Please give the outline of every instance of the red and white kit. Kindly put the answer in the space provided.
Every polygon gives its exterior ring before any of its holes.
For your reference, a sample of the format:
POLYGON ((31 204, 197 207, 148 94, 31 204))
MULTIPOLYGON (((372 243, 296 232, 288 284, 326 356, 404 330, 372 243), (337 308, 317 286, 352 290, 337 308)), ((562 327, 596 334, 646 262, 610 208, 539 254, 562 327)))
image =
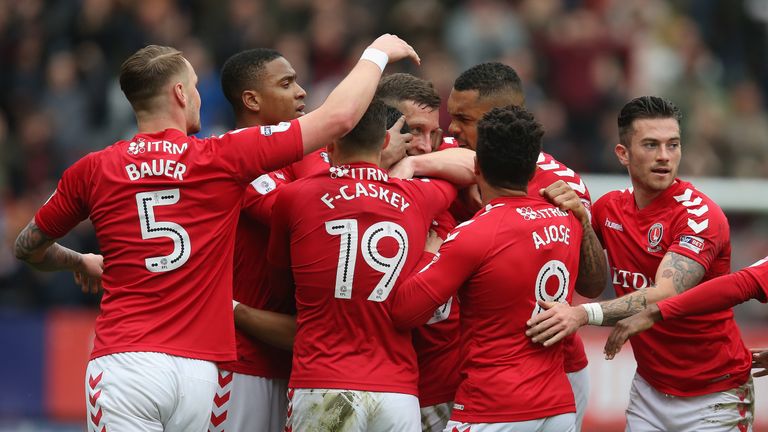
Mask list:
MULTIPOLYGON (((297 328, 290 388, 341 389, 417 395, 417 366, 410 332, 395 330, 391 324, 388 299, 399 278, 410 273, 420 257, 431 221, 456 197, 454 187, 442 181, 389 179, 387 173, 372 164, 358 163, 334 168, 329 172, 300 180, 282 187, 275 204, 268 260, 278 268, 291 268, 296 290, 297 328)), ((415 410, 418 421, 418 405, 415 410)))
POLYGON ((129 352, 152 352, 215 362, 235 360, 235 338, 231 308, 232 264, 235 227, 244 191, 251 179, 300 159, 303 151, 299 124, 295 121, 269 127, 241 129, 216 137, 197 139, 172 128, 153 134, 139 134, 129 141, 121 141, 101 151, 89 154, 66 170, 55 193, 36 215, 36 223, 45 234, 58 239, 88 216, 94 225, 105 263, 103 278, 104 294, 95 327, 95 340, 91 358, 129 352))
MULTIPOLYGON (((720 207, 689 183, 678 180, 645 208, 638 210, 631 190, 610 192, 593 205, 593 226, 608 254, 616 295, 622 296, 650 286, 654 283, 660 262, 666 253, 673 252, 691 259, 702 265, 706 270, 702 282, 728 273, 730 269, 730 240, 727 220, 720 207)), ((637 373, 658 391, 676 396, 696 396, 737 387, 747 382, 751 363, 749 352, 743 343, 731 309, 716 313, 657 323, 653 328, 630 339, 638 365, 637 373)))
MULTIPOLYGON (((251 338, 240 331, 236 331, 238 361, 219 363, 220 375, 211 419, 210 432, 229 430, 244 430, 283 431, 287 406, 287 381, 290 375, 292 352, 251 338)), ((272 269, 267 262, 267 252, 271 215, 278 189, 298 177, 329 171, 328 154, 322 149, 306 155, 303 159, 279 170, 261 176, 252 181, 245 193, 235 240, 233 298, 243 304, 259 309, 288 314, 296 314, 292 293, 274 288, 269 282, 272 269)))
POLYGON ((461 308, 461 382, 456 395, 451 420, 462 423, 499 423, 518 422, 576 412, 570 384, 563 369, 562 345, 547 347, 531 343, 525 336, 526 321, 541 311, 536 300, 570 302, 578 268, 582 231, 581 224, 571 214, 563 212, 537 197, 524 196, 495 198, 472 219, 460 225, 447 237, 438 254, 424 270, 404 281, 397 293, 392 314, 398 326, 413 326, 428 319, 434 308, 458 291, 461 308))

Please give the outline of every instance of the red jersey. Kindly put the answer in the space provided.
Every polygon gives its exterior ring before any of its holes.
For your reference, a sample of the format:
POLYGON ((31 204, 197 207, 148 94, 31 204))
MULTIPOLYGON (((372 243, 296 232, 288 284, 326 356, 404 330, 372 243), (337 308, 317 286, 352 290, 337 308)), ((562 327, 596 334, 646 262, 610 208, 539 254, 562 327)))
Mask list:
MULTIPOLYGON (((612 272, 612 280, 617 296, 622 296, 653 285, 659 265, 666 253, 673 252, 694 260, 706 269, 702 282, 728 273, 730 266, 730 242, 728 222, 720 207, 689 183, 679 179, 641 211, 636 206, 633 192, 629 190, 610 192, 596 202, 593 208, 593 226, 604 247, 607 251, 612 272)), ((742 385, 749 376, 750 356, 741 339, 739 330, 734 321, 732 310, 658 323, 651 329, 630 339, 638 365, 637 372, 658 391, 677 396, 696 396, 729 389, 742 385)))
MULTIPOLYGON (((545 188, 559 180, 565 181, 578 195, 587 211, 591 212, 591 198, 588 189, 578 174, 546 153, 541 152, 537 161, 537 167, 528 187, 528 196, 539 196, 539 190, 545 188)), ((566 373, 576 372, 585 368, 588 364, 583 343, 578 333, 574 334, 563 339, 564 349, 564 367, 566 373)))
MULTIPOLYGON (((303 159, 279 170, 263 175, 252 181, 246 191, 238 223, 235 241, 234 262, 233 298, 245 305, 259 309, 295 315, 295 307, 292 293, 282 290, 273 288, 269 277, 272 270, 267 261, 267 250, 269 239, 269 226, 272 210, 277 194, 275 190, 287 183, 296 179, 296 175, 303 176, 328 171, 329 166, 326 153, 324 149, 306 155, 303 159)), ((236 330, 238 360, 234 362, 221 363, 219 368, 239 373, 274 379, 288 379, 291 367, 292 351, 281 349, 248 336, 240 331, 236 330)))
POLYGON ((95 338, 92 358, 119 352, 149 351, 213 361, 234 360, 235 341, 231 300, 233 246, 236 223, 244 190, 250 180, 264 172, 276 169, 301 158, 303 150, 299 125, 296 121, 279 125, 242 129, 204 140, 186 136, 181 131, 170 129, 151 134, 138 134, 130 141, 121 141, 101 151, 89 154, 65 171, 54 195, 37 213, 35 220, 42 231, 52 238, 61 237, 88 216, 93 223, 105 263, 103 278, 104 294, 95 327, 95 338))
POLYGON ((395 330, 389 315, 387 299, 401 277, 410 273, 421 255, 431 220, 455 198, 455 189, 443 181, 390 179, 386 173, 372 164, 357 163, 349 166, 334 167, 331 174, 320 174, 283 186, 275 202, 269 251, 269 262, 280 268, 291 268, 296 289, 297 326, 290 386, 296 388, 329 388, 417 394, 417 365, 410 331, 395 330))
MULTIPOLYGON (((433 315, 427 323, 413 330, 413 343, 417 356, 419 371, 419 402, 421 407, 426 407, 453 401, 456 390, 460 382, 459 367, 460 355, 459 300, 454 296, 434 311, 433 315)), ((440 238, 445 239, 450 232, 455 228, 456 223, 449 211, 444 211, 432 221, 432 228, 440 238)))
MULTIPOLYGON (((558 344, 548 347, 531 342, 525 335, 527 320, 541 311, 536 300, 567 302, 571 299, 579 262, 582 227, 575 217, 538 198, 524 196, 495 198, 472 219, 458 226, 443 244, 437 257, 422 271, 406 280, 398 290, 395 308, 422 308, 406 296, 413 291, 427 292, 433 301, 443 301, 457 291, 461 305, 461 382, 457 391, 451 419, 461 422, 478 423, 516 422, 541 418, 576 411, 571 387, 563 368, 563 346, 558 344)), ((403 324, 401 311, 394 310, 397 325, 403 324)))

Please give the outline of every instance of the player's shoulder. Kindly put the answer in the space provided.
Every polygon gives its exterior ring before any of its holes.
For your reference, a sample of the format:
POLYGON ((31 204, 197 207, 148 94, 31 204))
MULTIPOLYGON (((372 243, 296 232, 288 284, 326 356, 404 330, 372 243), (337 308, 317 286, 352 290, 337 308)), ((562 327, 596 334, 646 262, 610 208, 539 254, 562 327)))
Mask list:
POLYGON ((583 197, 589 197, 589 192, 580 175, 572 169, 549 154, 542 152, 538 155, 537 164, 537 168, 534 174, 544 180, 543 183, 553 183, 558 180, 563 180, 578 194, 583 197))
POLYGON ((592 206, 593 211, 603 210, 612 206, 618 206, 627 200, 632 199, 632 188, 626 188, 607 192, 594 202, 592 206))
POLYGON ((728 223, 727 218, 722 210, 713 200, 690 183, 685 181, 679 180, 668 201, 668 210, 667 215, 674 220, 676 224, 684 230, 692 229, 695 234, 701 234, 709 230, 714 234, 718 235, 724 230, 715 227, 727 227, 728 223))

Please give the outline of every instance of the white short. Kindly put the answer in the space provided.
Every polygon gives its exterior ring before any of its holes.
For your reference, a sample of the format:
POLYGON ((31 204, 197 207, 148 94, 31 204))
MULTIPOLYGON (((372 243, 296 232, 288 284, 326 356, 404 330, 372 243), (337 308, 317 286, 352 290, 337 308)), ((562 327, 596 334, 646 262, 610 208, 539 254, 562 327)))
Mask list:
POLYGON ((217 368, 213 362, 186 358, 152 352, 130 352, 107 355, 93 359, 88 363, 85 382, 88 432, 122 431, 143 432, 206 431, 209 423, 209 415, 216 384, 217 368))
POLYGON ((285 423, 287 404, 287 380, 271 379, 219 370, 218 379, 210 420, 209 432, 238 431, 283 432, 285 423))
POLYGON ((548 432, 574 432, 575 428, 575 413, 568 413, 534 420, 517 422, 493 423, 465 423, 454 421, 449 421, 443 432, 548 432))
POLYGON ((711 431, 723 432, 727 431, 742 432, 752 431, 754 412, 754 389, 751 377, 744 385, 731 390, 692 397, 678 397, 664 394, 656 390, 636 373, 630 393, 630 401, 627 410, 627 423, 625 432, 675 431, 680 432, 700 432, 711 431))
POLYGON ((580 432, 589 397, 589 375, 586 367, 577 372, 567 373, 567 377, 570 382, 574 396, 576 408, 575 432, 580 432))
POLYGON ((420 408, 422 432, 442 432, 450 418, 453 406, 453 402, 443 403, 420 408))
POLYGON ((421 431, 420 422, 419 404, 416 396, 406 394, 333 389, 288 389, 289 402, 286 431, 303 432, 307 431, 318 432, 342 431, 346 432, 417 432, 421 431))

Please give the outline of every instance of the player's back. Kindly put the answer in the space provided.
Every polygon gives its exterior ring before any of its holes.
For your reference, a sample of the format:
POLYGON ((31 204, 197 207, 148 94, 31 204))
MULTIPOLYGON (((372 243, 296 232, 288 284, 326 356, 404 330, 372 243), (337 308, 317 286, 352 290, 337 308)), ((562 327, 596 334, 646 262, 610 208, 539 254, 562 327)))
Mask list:
POLYGON ((372 164, 359 163, 298 181, 284 187, 277 198, 273 219, 273 233, 270 242, 270 261, 280 265, 286 265, 288 252, 296 289, 297 327, 293 367, 290 386, 296 388, 335 388, 416 394, 417 369, 410 331, 396 331, 389 316, 387 300, 398 282, 412 271, 421 254, 431 221, 439 211, 444 210, 455 195, 453 188, 444 182, 423 180, 403 181, 388 178, 387 174, 372 164), (290 238, 290 250, 279 243, 290 238))
POLYGON ((536 300, 570 302, 577 271, 582 229, 575 217, 556 208, 537 197, 503 197, 494 200, 471 220, 461 225, 451 234, 441 250, 441 254, 448 255, 451 248, 475 248, 471 255, 479 258, 471 263, 471 276, 460 290, 461 312, 462 363, 461 372, 463 380, 456 395, 453 418, 469 422, 503 422, 527 420, 575 411, 570 385, 563 370, 562 345, 547 347, 532 343, 525 335, 526 321, 541 310, 536 300))
POLYGON ((129 141, 121 141, 99 152, 90 154, 73 165, 63 177, 56 195, 39 213, 45 225, 67 224, 90 216, 105 260, 103 283, 105 291, 96 325, 96 336, 92 358, 116 352, 151 351, 213 361, 234 359, 234 333, 230 308, 226 307, 231 296, 231 270, 234 229, 244 188, 250 178, 298 159, 302 153, 299 127, 289 128, 287 124, 283 127, 286 132, 267 139, 258 128, 227 134, 221 137, 200 140, 173 129, 151 134, 140 134, 129 141))

